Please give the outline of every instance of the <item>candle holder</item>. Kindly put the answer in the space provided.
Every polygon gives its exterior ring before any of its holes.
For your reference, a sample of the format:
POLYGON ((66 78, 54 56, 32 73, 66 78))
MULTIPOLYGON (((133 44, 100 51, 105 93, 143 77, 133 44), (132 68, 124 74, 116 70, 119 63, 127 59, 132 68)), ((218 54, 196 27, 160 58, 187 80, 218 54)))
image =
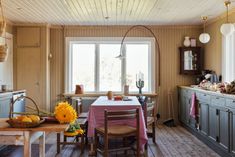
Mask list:
POLYGON ((137 81, 136 80, 136 85, 139 90, 139 94, 141 95, 142 93, 142 89, 144 86, 144 81, 140 79, 137 81))

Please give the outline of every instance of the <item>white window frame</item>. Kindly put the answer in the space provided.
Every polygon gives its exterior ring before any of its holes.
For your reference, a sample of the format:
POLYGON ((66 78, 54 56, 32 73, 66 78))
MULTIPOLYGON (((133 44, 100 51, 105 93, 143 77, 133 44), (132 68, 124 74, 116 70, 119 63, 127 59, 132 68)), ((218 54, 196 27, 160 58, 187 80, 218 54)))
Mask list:
MULTIPOLYGON (((65 40, 65 46, 66 44, 65 51, 65 93, 72 92, 72 51, 71 46, 73 43, 86 44, 95 44, 95 51, 99 51, 99 48, 96 47, 100 44, 120 44, 123 37, 73 37, 66 37, 65 40)), ((127 37, 124 42, 123 51, 125 55, 125 52, 126 44, 139 44, 137 43, 144 44, 148 44, 150 45, 148 55, 148 66, 151 66, 147 69, 149 69, 149 91, 143 93, 148 93, 155 92, 156 78, 155 79, 156 70, 156 66, 155 59, 156 61, 155 46, 155 39, 152 37, 127 37)), ((96 76, 94 81, 95 83, 95 91, 89 93, 103 93, 99 91, 97 91, 99 88, 99 74, 97 74, 97 72, 99 73, 99 63, 95 61, 95 74, 96 76)), ((121 61, 125 63, 120 64, 122 65, 122 75, 121 73, 122 79, 121 86, 123 87, 125 83, 125 79, 126 60, 124 59, 121 61)), ((122 87, 121 89, 121 93, 123 92, 123 88, 122 87)), ((95 52, 95 54, 99 54, 99 52, 95 52)), ((130 92, 133 93, 139 93, 137 92, 130 92)), ((96 56, 94 57, 100 57, 98 56, 100 55, 96 56)))

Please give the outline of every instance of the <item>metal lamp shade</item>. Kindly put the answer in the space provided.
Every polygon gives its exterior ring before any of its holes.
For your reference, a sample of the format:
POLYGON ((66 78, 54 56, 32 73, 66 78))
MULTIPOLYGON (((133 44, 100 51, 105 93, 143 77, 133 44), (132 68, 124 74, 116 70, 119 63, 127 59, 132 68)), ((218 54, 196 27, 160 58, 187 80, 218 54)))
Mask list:
POLYGON ((210 40, 210 35, 207 33, 202 33, 201 35, 200 33, 199 40, 200 42, 206 44, 204 43, 208 43, 210 40))
POLYGON ((234 32, 235 28, 234 30, 234 25, 230 23, 225 23, 224 25, 223 23, 220 29, 221 33, 225 36, 228 36, 230 35, 234 32))

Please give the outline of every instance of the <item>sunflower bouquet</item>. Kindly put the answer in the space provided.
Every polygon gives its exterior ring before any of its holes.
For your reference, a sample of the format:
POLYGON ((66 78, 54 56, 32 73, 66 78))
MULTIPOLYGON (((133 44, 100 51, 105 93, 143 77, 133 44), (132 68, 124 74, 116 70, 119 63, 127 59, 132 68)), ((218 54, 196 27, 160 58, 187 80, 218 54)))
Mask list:
POLYGON ((67 136, 72 136, 83 135, 84 133, 84 131, 76 121, 75 123, 71 123, 67 131, 64 132, 64 135, 67 136))
POLYGON ((59 102, 55 108, 54 114, 56 119, 62 124, 65 123, 73 123, 77 118, 77 114, 73 107, 67 102, 60 102, 60 104, 59 102))
POLYGON ((84 134, 84 131, 76 121, 77 117, 77 113, 71 105, 67 102, 61 102, 56 105, 54 113, 55 117, 61 124, 65 123, 69 123, 70 124, 68 130, 64 132, 64 135, 67 136, 75 136, 84 134))

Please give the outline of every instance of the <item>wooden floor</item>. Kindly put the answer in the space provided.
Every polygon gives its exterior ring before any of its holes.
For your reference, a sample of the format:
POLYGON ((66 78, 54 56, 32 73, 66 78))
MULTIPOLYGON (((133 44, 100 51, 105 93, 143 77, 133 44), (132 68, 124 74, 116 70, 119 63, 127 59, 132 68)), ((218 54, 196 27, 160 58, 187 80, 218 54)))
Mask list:
MULTIPOLYGON (((157 127, 157 143, 156 145, 152 143, 151 138, 149 141, 148 157, 219 157, 219 155, 217 154, 186 130, 180 126, 170 128, 162 125, 157 127)), ((56 138, 55 134, 49 134, 46 139, 46 157, 88 157, 88 147, 83 154, 81 154, 79 148, 73 145, 69 146, 64 146, 60 154, 56 154, 56 138)), ((0 157, 23 157, 23 151, 22 146, 11 146, 6 149, 0 151, 0 157)), ((34 144, 32 147, 32 157, 38 157, 38 145, 34 144)), ((124 157, 124 154, 117 153, 110 156, 117 157, 124 157)), ((134 156, 132 155, 128 155, 128 157, 134 156)))

